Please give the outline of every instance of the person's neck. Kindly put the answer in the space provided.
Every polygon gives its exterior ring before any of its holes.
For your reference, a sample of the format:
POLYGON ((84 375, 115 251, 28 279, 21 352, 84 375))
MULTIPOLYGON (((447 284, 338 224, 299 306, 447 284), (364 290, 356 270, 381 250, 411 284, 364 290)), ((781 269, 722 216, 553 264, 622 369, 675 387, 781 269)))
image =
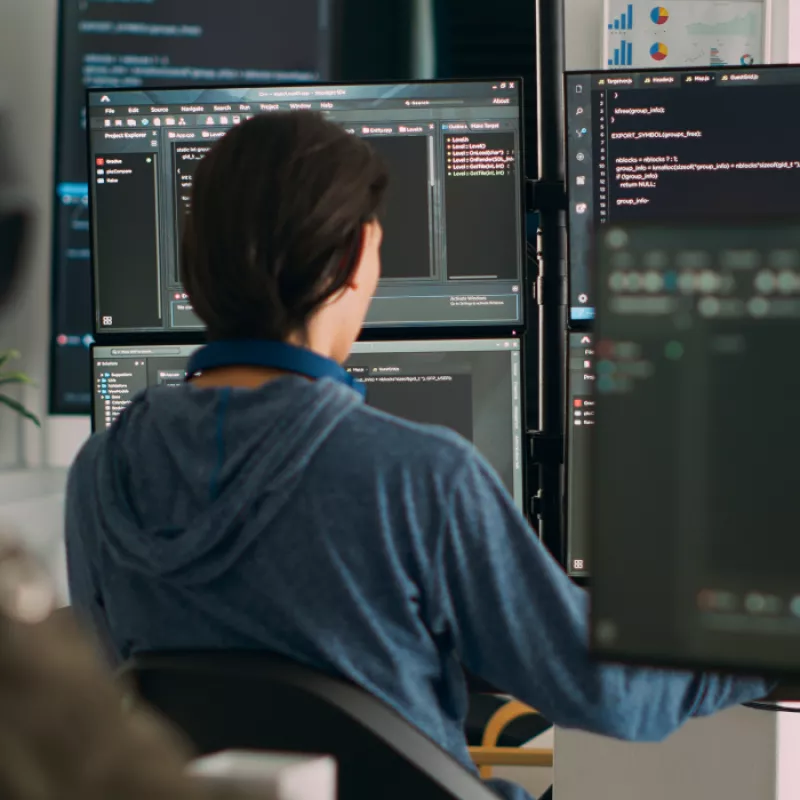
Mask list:
POLYGON ((291 373, 280 370, 251 366, 231 366, 217 368, 192 377, 190 381, 193 385, 203 388, 248 388, 255 389, 280 378, 285 377, 291 373))
MULTIPOLYGON (((248 365, 233 365, 209 370, 190 379, 191 384, 203 388, 236 388, 257 389, 271 382, 295 373, 272 368, 248 365)), ((325 348, 314 346, 309 340, 303 341, 297 337, 293 337, 285 343, 306 349, 326 358, 331 358, 331 354, 324 352, 325 348)))

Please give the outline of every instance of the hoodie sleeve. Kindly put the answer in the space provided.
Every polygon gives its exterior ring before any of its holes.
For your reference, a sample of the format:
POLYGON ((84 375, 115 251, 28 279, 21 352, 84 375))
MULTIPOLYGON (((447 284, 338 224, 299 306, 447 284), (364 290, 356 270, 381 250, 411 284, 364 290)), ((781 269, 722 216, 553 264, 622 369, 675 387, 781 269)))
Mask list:
POLYGON ((78 457, 70 471, 67 486, 65 509, 65 536, 70 604, 79 622, 93 634, 112 664, 117 660, 112 647, 109 627, 103 603, 99 582, 96 578, 96 567, 90 554, 91 547, 86 538, 92 527, 87 517, 88 501, 82 489, 86 484, 86 473, 92 462, 86 458, 85 449, 78 457))
POLYGON ((586 593, 571 581, 533 532, 492 470, 478 457, 469 457, 455 482, 443 535, 440 540, 434 579, 433 630, 451 635, 462 663, 468 670, 537 709, 554 724, 629 740, 656 741, 665 738, 691 717, 708 715, 730 706, 765 696, 769 686, 761 681, 605 665, 595 662, 589 654, 588 605, 586 593))

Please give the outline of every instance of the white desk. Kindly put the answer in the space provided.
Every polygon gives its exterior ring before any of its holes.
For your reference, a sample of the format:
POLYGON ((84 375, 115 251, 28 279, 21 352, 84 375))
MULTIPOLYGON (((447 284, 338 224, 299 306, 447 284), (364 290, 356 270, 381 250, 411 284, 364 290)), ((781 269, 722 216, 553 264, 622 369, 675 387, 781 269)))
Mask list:
MULTIPOLYGON (((613 800, 752 800, 798 800, 800 794, 778 794, 778 720, 775 714, 738 707, 711 718, 693 720, 666 741, 658 744, 634 744, 620 742, 584 733, 557 729, 555 735, 555 784, 558 800, 590 800, 595 797, 613 800)), ((800 764, 800 754, 795 753, 795 760, 800 764)))
POLYGON ((64 535, 64 501, 67 471, 63 469, 40 469, 38 470, 0 471, 0 532, 16 536, 47 568, 55 582, 59 605, 68 605, 64 535))

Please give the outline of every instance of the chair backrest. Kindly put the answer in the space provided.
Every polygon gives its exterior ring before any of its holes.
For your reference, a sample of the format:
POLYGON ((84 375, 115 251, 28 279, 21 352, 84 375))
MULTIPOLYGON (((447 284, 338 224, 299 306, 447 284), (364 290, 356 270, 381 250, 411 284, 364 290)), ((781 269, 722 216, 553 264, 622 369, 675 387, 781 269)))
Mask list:
POLYGON ((352 684, 273 654, 217 651, 140 654, 122 669, 122 676, 132 682, 139 695, 185 733, 202 755, 229 749, 334 755, 338 766, 340 799, 378 797, 386 800, 497 800, 497 796, 465 767, 380 700, 352 684))

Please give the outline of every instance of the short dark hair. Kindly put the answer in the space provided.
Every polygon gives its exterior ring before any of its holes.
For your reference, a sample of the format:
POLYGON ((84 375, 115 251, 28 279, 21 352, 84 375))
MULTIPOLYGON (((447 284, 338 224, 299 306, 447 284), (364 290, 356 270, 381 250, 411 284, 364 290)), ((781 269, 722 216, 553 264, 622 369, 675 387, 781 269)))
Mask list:
POLYGON ((209 339, 283 339, 304 329, 311 314, 346 285, 356 267, 361 250, 363 225, 377 216, 389 178, 383 162, 367 142, 313 112, 281 112, 257 116, 227 133, 198 164, 183 238, 182 281, 197 314, 207 326, 209 339))

